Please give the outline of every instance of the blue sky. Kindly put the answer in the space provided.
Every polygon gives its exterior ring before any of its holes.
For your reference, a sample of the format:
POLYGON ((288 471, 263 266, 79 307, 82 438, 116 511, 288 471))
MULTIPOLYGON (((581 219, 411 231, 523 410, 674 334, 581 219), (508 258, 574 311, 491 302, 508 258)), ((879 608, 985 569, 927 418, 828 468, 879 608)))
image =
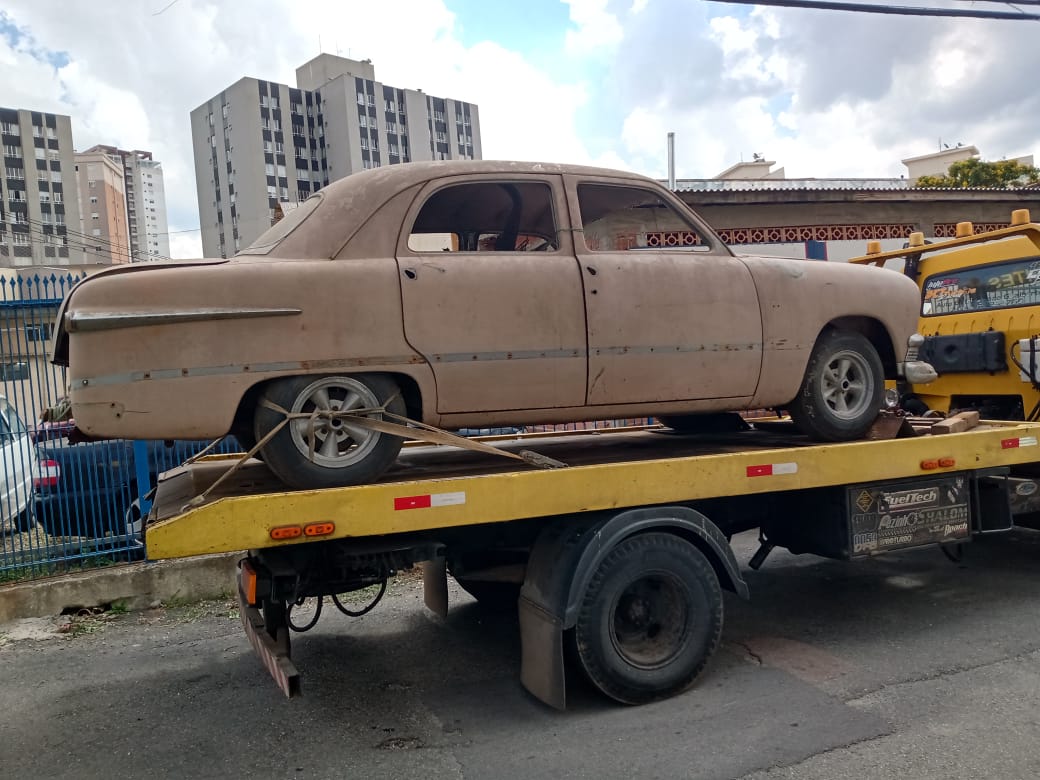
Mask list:
POLYGON ((482 41, 493 40, 508 48, 528 54, 543 52, 553 54, 562 48, 565 32, 570 26, 568 7, 557 0, 525 0, 521 2, 496 3, 485 0, 447 0, 445 5, 456 17, 457 31, 460 41, 467 46, 472 46, 482 41))
MULTIPOLYGON (((478 104, 485 157, 599 164, 661 177, 666 174, 666 134, 675 131, 678 177, 710 177, 757 152, 785 167, 788 177, 897 177, 906 170, 899 160, 934 151, 939 137, 977 145, 986 160, 1035 154, 1040 140, 1040 94, 1021 87, 1022 75, 1040 71, 1035 24, 891 17, 746 6, 691 0, 399 0, 391 6, 371 0, 186 0, 150 3, 128 0, 55 5, 37 0, 6 0, 0 15, 0 105, 70 114, 77 148, 100 143, 151 150, 164 167, 171 232, 199 227, 188 112, 246 74, 291 84, 295 68, 323 50, 373 61, 379 81, 478 104)), ((197 233, 172 235, 174 256, 198 255, 197 233)))

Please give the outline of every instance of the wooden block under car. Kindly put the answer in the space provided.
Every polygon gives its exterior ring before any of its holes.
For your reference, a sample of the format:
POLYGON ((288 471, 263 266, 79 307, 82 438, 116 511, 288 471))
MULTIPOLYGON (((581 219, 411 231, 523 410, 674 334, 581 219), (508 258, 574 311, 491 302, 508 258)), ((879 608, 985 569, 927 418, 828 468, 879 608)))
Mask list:
POLYGON ((975 427, 979 424, 980 416, 978 411, 967 411, 960 412, 933 425, 931 429, 931 433, 936 435, 966 431, 975 427))

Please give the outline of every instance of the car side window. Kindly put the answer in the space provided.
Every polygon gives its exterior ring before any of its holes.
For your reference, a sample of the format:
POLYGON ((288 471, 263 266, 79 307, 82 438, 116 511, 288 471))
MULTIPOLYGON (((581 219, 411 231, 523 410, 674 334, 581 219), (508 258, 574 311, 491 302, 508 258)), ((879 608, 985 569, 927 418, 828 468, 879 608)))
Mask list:
POLYGON ((707 249, 708 243, 679 211, 652 190, 637 187, 584 183, 578 185, 577 192, 585 245, 591 251, 607 251, 672 248, 707 249))
POLYGON ((409 233, 408 248, 416 252, 510 252, 554 251, 558 249, 557 229, 551 187, 545 182, 504 182, 456 183, 433 193, 422 206, 409 233))

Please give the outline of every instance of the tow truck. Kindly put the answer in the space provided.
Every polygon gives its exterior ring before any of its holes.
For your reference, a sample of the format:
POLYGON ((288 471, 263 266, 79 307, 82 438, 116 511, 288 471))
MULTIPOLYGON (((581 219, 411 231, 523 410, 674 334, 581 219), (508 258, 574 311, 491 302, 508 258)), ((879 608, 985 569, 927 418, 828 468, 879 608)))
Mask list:
POLYGON ((747 565, 756 569, 774 547, 847 561, 925 545, 962 545, 981 535, 1009 531, 1021 502, 1038 493, 1035 480, 1011 476, 1014 468, 1040 460, 1040 422, 982 421, 969 430, 945 433, 942 422, 895 412, 882 411, 867 440, 835 444, 812 443, 782 419, 746 421, 736 415, 718 416, 697 435, 680 434, 661 426, 484 437, 469 448, 407 444, 396 466, 375 484, 307 491, 288 490, 256 459, 205 457, 167 473, 157 485, 146 528, 147 554, 153 560, 243 550, 237 583, 243 627, 258 656, 288 697, 300 693, 300 674, 292 662, 290 634, 314 624, 299 625, 293 614, 309 599, 328 600, 351 615, 374 607, 394 574, 421 564, 426 606, 442 615, 448 610, 448 573, 479 601, 509 605, 517 610, 522 651, 520 681, 531 694, 552 707, 566 708, 566 671, 576 666, 604 695, 624 704, 641 704, 691 688, 718 646, 723 628, 723 589, 747 599, 750 593, 729 540, 738 533, 758 528, 761 545, 747 565), (372 602, 359 610, 348 607, 344 593, 366 593, 372 602))
POLYGON ((1009 226, 980 231, 972 222, 956 223, 954 238, 927 243, 923 233, 912 233, 902 249, 882 252, 878 241, 868 242, 866 255, 849 259, 849 263, 893 267, 901 263, 903 273, 917 283, 921 291, 921 314, 917 331, 925 337, 919 355, 936 369, 940 377, 924 387, 901 386, 902 404, 918 412, 929 410, 945 413, 972 408, 988 419, 1040 420, 1040 255, 1040 224, 1032 222, 1028 209, 1013 210, 1009 226))

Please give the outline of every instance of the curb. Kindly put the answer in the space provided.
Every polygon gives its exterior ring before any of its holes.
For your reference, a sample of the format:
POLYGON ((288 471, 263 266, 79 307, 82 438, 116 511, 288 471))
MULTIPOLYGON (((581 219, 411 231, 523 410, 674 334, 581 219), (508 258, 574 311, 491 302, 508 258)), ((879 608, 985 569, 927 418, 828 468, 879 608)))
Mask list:
POLYGON ((0 624, 22 618, 55 616, 65 611, 104 606, 120 601, 130 610, 145 609, 157 601, 184 600, 190 601, 221 597, 234 589, 236 564, 242 553, 230 553, 173 560, 134 563, 0 587, 0 624))

